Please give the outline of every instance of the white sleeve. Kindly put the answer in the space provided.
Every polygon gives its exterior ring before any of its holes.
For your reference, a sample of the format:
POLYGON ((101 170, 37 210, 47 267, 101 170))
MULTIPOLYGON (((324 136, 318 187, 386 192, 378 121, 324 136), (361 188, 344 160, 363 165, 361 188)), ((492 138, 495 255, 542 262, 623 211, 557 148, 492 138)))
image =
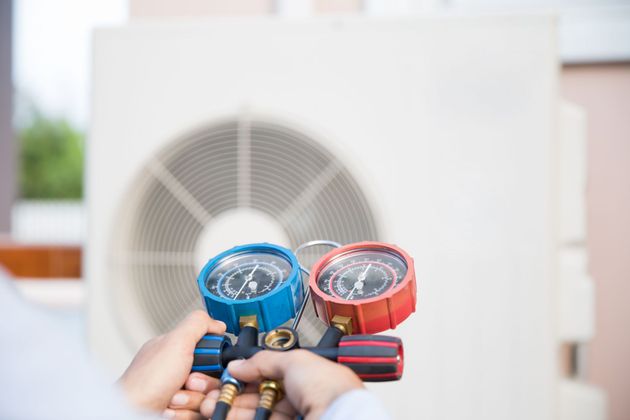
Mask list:
POLYGON ((358 418, 364 420, 386 420, 391 418, 384 406, 377 396, 370 392, 364 389, 360 389, 347 392, 338 397, 325 412, 322 417, 323 420, 344 420, 354 418, 358 418))
POLYGON ((2 271, 0 266, 0 384, 0 419, 36 419, 40 420, 67 419, 145 419, 151 415, 136 412, 127 404, 121 391, 105 380, 103 375, 90 359, 80 332, 74 328, 70 320, 30 304, 22 299, 9 278, 2 271))

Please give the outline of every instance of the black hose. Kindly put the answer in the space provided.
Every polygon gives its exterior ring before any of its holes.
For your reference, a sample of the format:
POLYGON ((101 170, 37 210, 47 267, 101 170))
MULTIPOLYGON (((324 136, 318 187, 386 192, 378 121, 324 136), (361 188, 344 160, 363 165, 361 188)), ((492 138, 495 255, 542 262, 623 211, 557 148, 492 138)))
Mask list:
POLYGON ((230 405, 222 401, 217 401, 211 420, 225 420, 231 407, 230 405))
POLYGON ((267 409, 263 407, 257 407, 255 411, 255 413, 254 420, 267 420, 270 418, 271 414, 271 410, 267 409))
POLYGON ((244 326, 241 330, 238 336, 237 343, 236 345, 244 348, 248 348, 253 347, 258 345, 258 329, 252 326, 244 326))
POLYGON ((322 337, 317 345, 318 348, 334 348, 338 347, 340 340, 344 336, 344 332, 338 328, 334 326, 329 326, 322 337))

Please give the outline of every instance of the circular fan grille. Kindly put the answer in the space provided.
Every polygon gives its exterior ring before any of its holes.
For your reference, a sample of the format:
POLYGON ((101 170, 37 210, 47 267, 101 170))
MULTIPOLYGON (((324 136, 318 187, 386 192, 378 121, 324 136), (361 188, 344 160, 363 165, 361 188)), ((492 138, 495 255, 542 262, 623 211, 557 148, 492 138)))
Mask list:
MULTIPOLYGON (((199 267, 195 260, 199 239, 207 226, 222 215, 245 208, 260 212, 275 220, 290 243, 282 244, 293 249, 302 243, 316 239, 328 239, 343 243, 379 239, 374 217, 363 193, 341 162, 314 140, 292 129, 271 122, 234 119, 204 128, 174 141, 149 161, 130 190, 122 206, 120 221, 114 233, 112 260, 113 299, 120 325, 131 345, 136 346, 151 334, 163 333, 171 328, 193 309, 203 308, 196 282, 199 267), (134 317, 151 330, 139 334, 134 317)), ((306 342, 316 340, 323 329, 309 304, 300 328, 306 342)), ((326 249, 312 248, 309 254, 301 255, 302 264, 309 267, 326 249)))

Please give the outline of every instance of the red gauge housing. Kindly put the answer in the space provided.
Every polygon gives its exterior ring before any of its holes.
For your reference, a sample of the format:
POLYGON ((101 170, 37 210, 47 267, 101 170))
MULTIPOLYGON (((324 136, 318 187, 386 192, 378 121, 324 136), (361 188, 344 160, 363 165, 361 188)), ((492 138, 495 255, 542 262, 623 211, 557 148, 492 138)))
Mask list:
POLYGON ((312 298, 317 316, 327 325, 330 325, 332 320, 335 315, 350 317, 352 321, 353 334, 372 334, 395 328, 415 311, 417 294, 415 272, 413 259, 406 252, 394 245, 378 242, 359 242, 334 249, 325 255, 313 265, 309 282, 312 298), (331 262, 343 255, 364 250, 372 252, 384 251, 397 256, 405 262, 407 269, 403 279, 395 285, 377 296, 364 299, 352 300, 343 299, 336 293, 328 294, 321 290, 318 285, 319 277, 331 262))

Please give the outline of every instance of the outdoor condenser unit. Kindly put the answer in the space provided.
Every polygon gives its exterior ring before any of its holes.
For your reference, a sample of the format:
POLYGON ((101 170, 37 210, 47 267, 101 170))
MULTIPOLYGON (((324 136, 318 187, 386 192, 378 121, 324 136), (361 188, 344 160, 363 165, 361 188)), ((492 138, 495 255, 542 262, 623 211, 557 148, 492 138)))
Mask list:
MULTIPOLYGON (((415 257, 419 289, 417 312, 395 332, 404 338, 406 359, 403 381, 375 386, 397 418, 458 419, 556 419, 558 411, 557 347, 559 342, 556 249, 560 242, 558 179, 561 108, 557 90, 558 62, 554 19, 546 16, 502 17, 389 19, 246 19, 139 21, 120 27, 98 30, 94 39, 92 128, 88 146, 87 181, 89 228, 85 275, 89 282, 89 334, 92 348, 117 371, 123 368, 143 341, 174 326, 187 312, 202 307, 195 280, 202 263, 220 251, 238 244, 266 240, 294 248, 308 240, 327 239, 346 243, 362 240, 381 240, 398 244, 415 257)), ((308 342, 321 328, 310 313, 301 331, 308 342)))

